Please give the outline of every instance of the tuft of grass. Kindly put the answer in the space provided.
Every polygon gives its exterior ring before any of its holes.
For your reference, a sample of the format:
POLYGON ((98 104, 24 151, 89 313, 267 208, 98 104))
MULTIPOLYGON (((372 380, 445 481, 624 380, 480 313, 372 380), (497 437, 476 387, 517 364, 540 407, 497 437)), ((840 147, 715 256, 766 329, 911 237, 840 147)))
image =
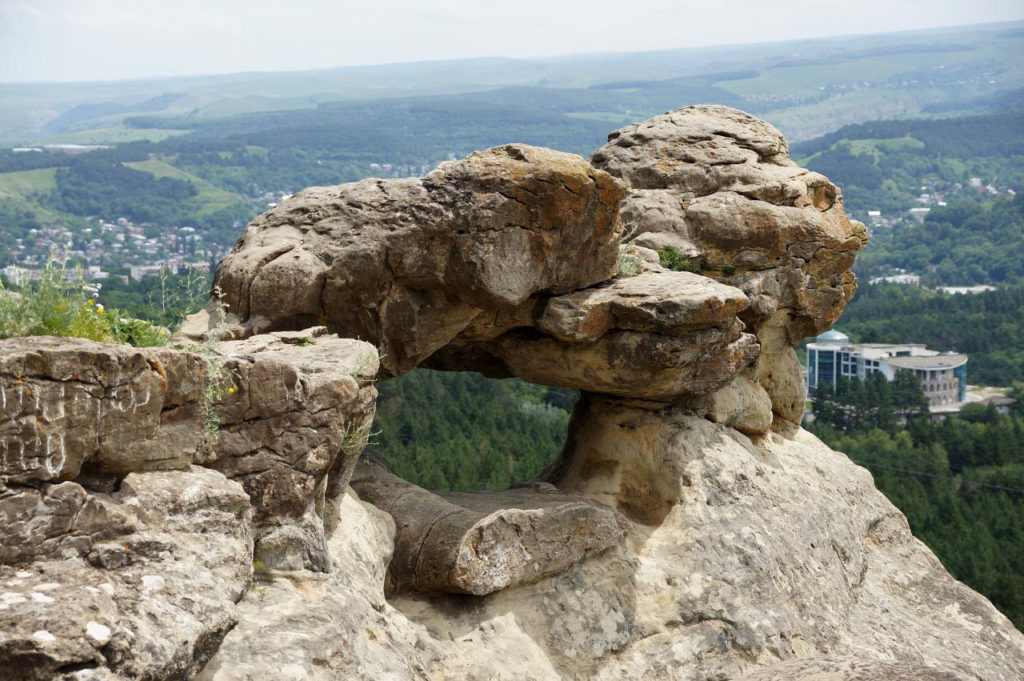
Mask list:
POLYGON ((236 377, 225 367, 225 358, 220 354, 219 344, 228 331, 227 320, 227 307, 223 300, 224 295, 219 287, 215 287, 211 296, 215 309, 210 312, 216 323, 206 333, 200 343, 187 346, 187 350, 201 356, 207 364, 208 379, 202 400, 205 417, 204 427, 207 441, 213 441, 218 437, 222 415, 216 405, 224 395, 234 394, 238 390, 236 377))
POLYGON ((680 254, 677 249, 671 246, 655 250, 659 257, 660 264, 667 269, 675 271, 685 271, 693 273, 700 273, 708 268, 708 264, 706 256, 702 256, 700 260, 696 262, 680 254))
POLYGON ((624 277, 631 277, 636 276, 641 272, 642 266, 642 260, 632 252, 632 241, 638 236, 636 228, 630 226, 624 232, 620 240, 618 255, 618 275, 624 277))

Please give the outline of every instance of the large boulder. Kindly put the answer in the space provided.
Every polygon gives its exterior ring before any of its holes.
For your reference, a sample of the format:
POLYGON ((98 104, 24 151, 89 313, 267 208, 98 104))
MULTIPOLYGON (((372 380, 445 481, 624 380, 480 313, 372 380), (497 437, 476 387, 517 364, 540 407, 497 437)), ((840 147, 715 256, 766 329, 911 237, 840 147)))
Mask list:
POLYGON ((691 273, 666 271, 654 265, 635 277, 618 277, 608 282, 560 296, 541 296, 531 301, 530 314, 488 317, 471 326, 423 364, 437 369, 474 370, 496 378, 516 376, 535 383, 654 401, 669 402, 714 392, 755 360, 759 349, 754 337, 746 332, 736 315, 748 305, 747 297, 737 289, 691 273))
POLYGON ((322 323, 339 335, 371 341, 380 348, 384 372, 393 376, 412 368, 448 342, 484 310, 514 307, 538 292, 565 293, 608 279, 615 273, 620 232, 618 202, 624 189, 607 174, 596 170, 580 157, 525 145, 505 145, 442 165, 423 179, 362 181, 341 186, 306 189, 252 222, 217 270, 216 282, 230 311, 250 331, 298 329, 322 323))
POLYGON ((839 189, 821 175, 799 167, 788 157, 788 144, 772 125, 729 107, 701 105, 682 108, 611 132, 608 143, 593 153, 590 161, 630 187, 620 206, 624 226, 636 234, 636 244, 656 249, 673 248, 706 276, 742 289, 751 303, 740 315, 762 346, 756 369, 750 376, 766 389, 772 401, 776 430, 791 431, 799 424, 803 411, 803 392, 775 366, 792 373, 795 363, 791 348, 804 338, 820 334, 836 320, 857 286, 851 268, 856 252, 867 243, 865 226, 846 217, 839 189))
POLYGON ((216 361, 235 389, 221 393, 216 399, 217 430, 210 444, 211 453, 204 464, 241 483, 253 501, 256 526, 256 560, 269 568, 327 570, 329 557, 325 549, 322 510, 326 494, 346 487, 358 456, 369 437, 377 392, 372 384, 379 368, 377 350, 368 343, 327 334, 321 326, 301 332, 277 332, 218 344, 216 361))
POLYGON ((351 484, 355 490, 393 518, 396 524, 395 551, 388 569, 388 591, 393 593, 407 590, 465 593, 479 596, 562 572, 591 555, 597 554, 621 542, 630 524, 615 511, 603 505, 561 493, 553 485, 527 486, 501 491, 463 493, 453 492, 431 493, 395 476, 373 448, 366 448, 351 484))
POLYGON ((202 444, 202 404, 207 378, 207 365, 198 355, 166 349, 107 345, 79 339, 34 337, 0 340, 0 482, 29 483, 69 480, 78 477, 84 468, 122 476, 128 472, 187 467, 202 444))

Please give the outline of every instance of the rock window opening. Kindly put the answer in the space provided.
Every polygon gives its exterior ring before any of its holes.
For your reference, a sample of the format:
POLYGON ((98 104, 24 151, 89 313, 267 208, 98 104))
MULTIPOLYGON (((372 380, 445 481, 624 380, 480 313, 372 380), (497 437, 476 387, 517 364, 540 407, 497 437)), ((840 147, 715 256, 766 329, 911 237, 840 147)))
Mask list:
POLYGON ((462 491, 503 489, 533 478, 558 455, 565 440, 569 415, 578 397, 578 391, 531 384, 518 379, 491 380, 473 372, 450 372, 419 369, 378 384, 379 395, 371 443, 399 477, 429 490, 462 491))

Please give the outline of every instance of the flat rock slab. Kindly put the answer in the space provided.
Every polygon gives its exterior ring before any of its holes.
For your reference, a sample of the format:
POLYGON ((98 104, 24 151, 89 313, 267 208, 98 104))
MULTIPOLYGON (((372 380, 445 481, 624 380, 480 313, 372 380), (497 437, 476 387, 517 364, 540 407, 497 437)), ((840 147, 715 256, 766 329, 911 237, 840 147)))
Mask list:
POLYGON ((748 305, 747 296, 740 290, 693 273, 665 271, 644 273, 633 277, 617 278, 610 283, 551 298, 547 303, 537 325, 539 329, 561 340, 577 342, 595 340, 612 329, 618 329, 658 333, 668 335, 711 326, 731 325, 733 318, 748 305))
POLYGON ((483 595, 562 572, 590 555, 597 554, 621 542, 629 527, 629 521, 607 506, 561 493, 551 485, 487 492, 434 494, 396 477, 371 449, 359 461, 351 485, 362 498, 393 516, 396 526, 395 552, 389 568, 389 590, 438 591, 483 595))

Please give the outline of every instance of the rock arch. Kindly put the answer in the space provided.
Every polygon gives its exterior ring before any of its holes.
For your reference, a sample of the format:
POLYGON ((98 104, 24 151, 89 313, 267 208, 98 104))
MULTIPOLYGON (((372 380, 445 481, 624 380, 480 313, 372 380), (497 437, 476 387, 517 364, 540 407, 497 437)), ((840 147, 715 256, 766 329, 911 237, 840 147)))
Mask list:
MULTIPOLYGON (((791 345, 828 327, 854 292, 853 254, 867 242, 863 226, 846 219, 838 189, 822 176, 802 169, 789 160, 787 143, 771 125, 725 106, 687 107, 613 132, 589 162, 573 155, 516 143, 443 164, 422 179, 370 180, 302 191, 250 223, 215 275, 236 337, 324 325, 331 333, 372 342, 381 353, 379 380, 419 367, 476 371, 493 378, 516 376, 535 383, 570 388, 652 410, 687 409, 755 436, 795 429, 803 412, 803 386, 791 345), (634 276, 617 274, 624 223, 636 234, 634 276), (667 246, 700 265, 698 273, 662 268, 655 249, 667 246)), ((393 582, 414 587, 484 593, 530 575, 466 569, 464 555, 483 555, 480 542, 498 542, 501 504, 529 505, 518 492, 515 501, 462 499, 462 507, 391 478, 382 463, 370 464, 357 477, 358 486, 394 513, 400 526, 393 582)), ((586 439, 573 437, 548 477, 585 497, 599 486, 605 499, 636 522, 656 523, 663 514, 655 498, 657 466, 622 475, 626 461, 587 461, 588 452, 571 446, 586 439)), ((594 505, 575 508, 600 529, 573 551, 536 570, 537 575, 607 546, 618 534, 594 505)), ((542 552, 537 541, 536 518, 522 553, 542 552)), ((591 399, 582 400, 573 421, 584 424, 591 399)), ((493 559, 510 564, 510 549, 493 559)), ((534 504, 550 508, 551 497, 534 504)))

